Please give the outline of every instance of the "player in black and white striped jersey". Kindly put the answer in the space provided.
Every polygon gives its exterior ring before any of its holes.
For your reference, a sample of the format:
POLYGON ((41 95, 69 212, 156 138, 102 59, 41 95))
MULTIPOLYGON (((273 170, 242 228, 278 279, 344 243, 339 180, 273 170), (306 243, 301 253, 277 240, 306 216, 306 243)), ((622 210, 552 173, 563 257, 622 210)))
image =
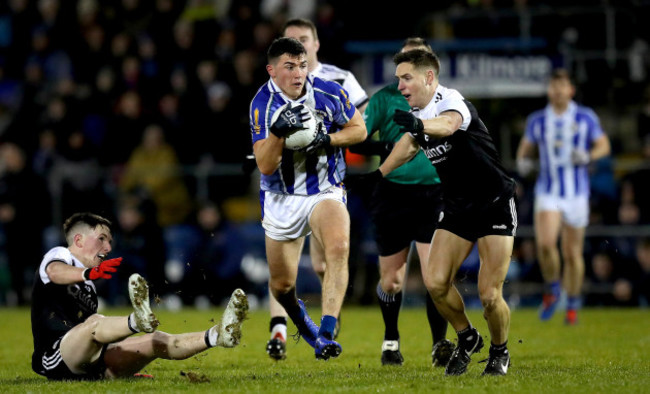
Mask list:
MULTIPOLYGON (((312 75, 325 80, 337 82, 343 87, 343 91, 349 94, 349 100, 362 114, 369 100, 368 95, 351 72, 330 64, 320 63, 317 53, 320 47, 316 26, 310 20, 299 18, 286 21, 283 30, 283 36, 293 38, 301 42, 307 52, 308 72, 312 75)), ((270 324, 271 338, 267 344, 267 353, 274 359, 283 359, 287 356, 285 344, 287 336, 287 314, 279 303, 270 295, 270 304, 271 320, 270 324)), ((325 255, 322 247, 315 238, 311 236, 309 244, 312 266, 322 283, 325 272, 325 255)))

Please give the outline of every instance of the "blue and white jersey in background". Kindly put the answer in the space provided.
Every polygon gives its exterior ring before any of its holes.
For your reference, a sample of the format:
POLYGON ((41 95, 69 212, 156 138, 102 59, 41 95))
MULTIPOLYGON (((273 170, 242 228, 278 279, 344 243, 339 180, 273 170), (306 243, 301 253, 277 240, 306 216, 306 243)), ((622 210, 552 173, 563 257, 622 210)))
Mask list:
POLYGON ((535 188, 536 195, 549 195, 564 198, 570 198, 580 196, 588 196, 590 191, 588 169, 587 165, 574 165, 571 156, 573 150, 579 149, 589 152, 594 141, 604 134, 597 116, 591 109, 578 105, 572 100, 563 114, 555 114, 550 104, 545 109, 537 111, 528 117, 525 134, 527 139, 538 146, 539 154, 540 170, 535 188))
MULTIPOLYGON (((253 144, 268 137, 272 117, 276 110, 288 102, 307 105, 323 123, 328 134, 338 132, 353 116, 356 109, 351 103, 347 91, 337 83, 328 81, 309 75, 305 84, 306 94, 295 101, 287 97, 271 79, 259 89, 251 103, 250 110, 250 124, 253 144)), ((302 152, 285 149, 279 168, 271 175, 261 175, 260 186, 261 190, 276 193, 298 195, 313 195, 342 182, 346 169, 343 150, 338 147, 329 147, 308 155, 302 152)))

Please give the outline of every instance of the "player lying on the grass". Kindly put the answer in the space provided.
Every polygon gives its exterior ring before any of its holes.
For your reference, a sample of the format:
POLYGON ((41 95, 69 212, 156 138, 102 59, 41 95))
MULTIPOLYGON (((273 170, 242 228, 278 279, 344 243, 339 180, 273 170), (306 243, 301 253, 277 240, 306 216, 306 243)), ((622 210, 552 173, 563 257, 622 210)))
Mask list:
POLYGON ((123 258, 104 260, 112 248, 111 222, 103 217, 89 213, 76 213, 66 220, 63 227, 68 247, 55 247, 45 255, 40 265, 34 286, 31 316, 34 345, 32 360, 32 369, 39 374, 55 380, 77 380, 130 377, 157 358, 176 360, 185 359, 214 346, 233 347, 239 343, 241 336, 241 325, 248 311, 247 297, 240 288, 234 291, 220 323, 204 332, 169 334, 155 330, 159 323, 150 308, 148 286, 145 280, 138 274, 133 274, 129 279, 129 294, 134 310, 129 316, 104 316, 97 313, 97 295, 93 281, 100 278, 109 279, 123 258), (128 338, 137 332, 147 332, 144 336, 128 338))

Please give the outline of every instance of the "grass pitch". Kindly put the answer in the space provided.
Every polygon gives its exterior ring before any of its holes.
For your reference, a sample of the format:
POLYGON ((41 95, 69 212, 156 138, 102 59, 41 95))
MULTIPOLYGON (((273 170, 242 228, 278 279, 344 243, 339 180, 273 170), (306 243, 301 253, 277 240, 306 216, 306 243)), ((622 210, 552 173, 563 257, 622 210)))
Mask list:
MULTIPOLYGON (((0 349, 0 387, 3 392, 207 392, 267 392, 284 393, 381 392, 392 393, 438 391, 448 392, 613 393, 650 393, 650 312, 646 309, 585 309, 579 315, 579 325, 572 327, 563 326, 561 313, 549 322, 540 323, 534 310, 513 310, 509 346, 513 363, 506 377, 480 377, 484 365, 477 362, 487 357, 487 347, 474 356, 467 373, 459 377, 446 377, 442 369, 431 367, 431 340, 424 309, 403 309, 400 318, 401 348, 406 363, 401 367, 381 367, 380 348, 383 337, 383 324, 379 308, 375 307, 351 307, 343 309, 342 331, 339 339, 344 351, 339 358, 326 361, 315 360, 313 350, 304 341, 287 343, 288 359, 277 363, 269 358, 264 351, 268 335, 268 312, 255 310, 244 324, 242 344, 234 349, 212 349, 184 361, 156 360, 145 369, 156 378, 93 382, 50 382, 31 371, 32 339, 28 309, 0 309, 0 334, 2 339, 0 349)), ((186 310, 176 313, 156 310, 163 331, 174 333, 205 330, 212 325, 211 319, 218 319, 223 310, 209 311, 186 310)), ((470 319, 486 339, 489 331, 479 311, 469 311, 470 319)), ((127 315, 128 309, 104 311, 106 315, 127 315)), ((311 316, 319 316, 318 310, 308 303, 311 316)), ((456 339, 450 328, 448 338, 456 339)))

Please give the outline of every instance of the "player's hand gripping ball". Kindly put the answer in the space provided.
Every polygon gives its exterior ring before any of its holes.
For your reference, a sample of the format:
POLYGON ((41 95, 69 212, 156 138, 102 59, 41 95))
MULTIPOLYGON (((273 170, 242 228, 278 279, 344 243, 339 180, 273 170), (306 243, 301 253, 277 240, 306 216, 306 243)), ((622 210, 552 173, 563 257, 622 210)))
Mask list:
POLYGON ((300 150, 311 144, 318 135, 319 127, 319 121, 313 113, 304 105, 293 106, 290 102, 277 109, 271 119, 271 132, 277 136, 285 138, 285 148, 292 150, 300 150))

